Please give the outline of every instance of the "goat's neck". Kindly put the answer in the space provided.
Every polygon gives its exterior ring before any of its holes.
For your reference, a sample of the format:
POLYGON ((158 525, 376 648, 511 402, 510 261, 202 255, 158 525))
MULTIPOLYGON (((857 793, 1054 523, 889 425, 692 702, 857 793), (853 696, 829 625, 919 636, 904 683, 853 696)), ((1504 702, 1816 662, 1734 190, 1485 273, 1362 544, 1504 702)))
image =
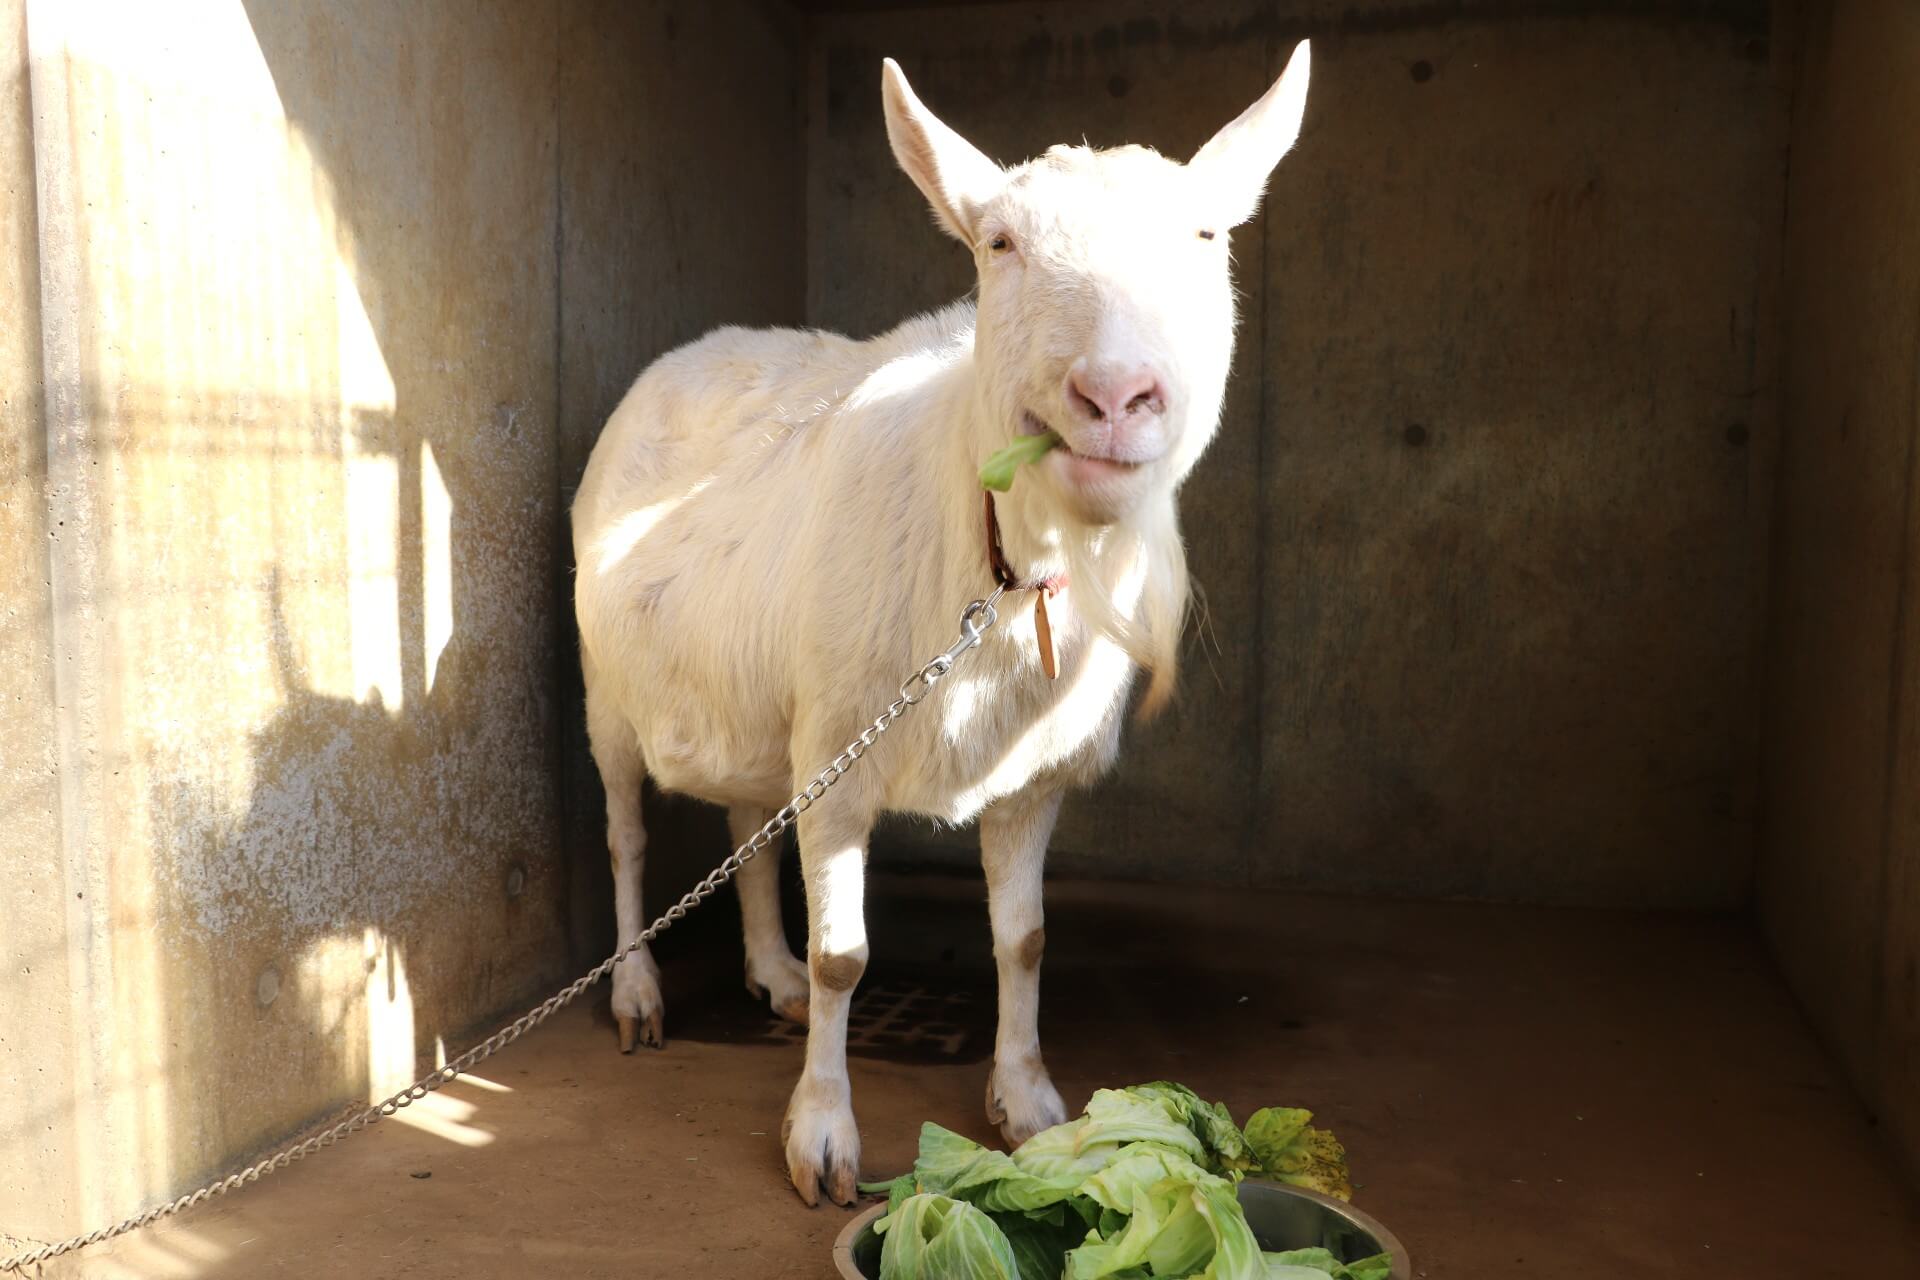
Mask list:
MULTIPOLYGON (((941 435, 949 447, 941 469, 952 492, 947 502, 951 538, 984 574, 987 564, 987 539, 979 469, 988 456, 1012 441, 1014 428, 990 412, 979 390, 970 359, 955 369, 949 390, 952 415, 941 435), (959 430, 950 429, 955 417, 962 419, 959 430)), ((1051 503, 1028 467, 1019 472, 1010 491, 994 495, 1003 551, 1014 572, 1024 579, 1054 576, 1064 571, 1063 539, 1066 529, 1065 518, 1051 503)))

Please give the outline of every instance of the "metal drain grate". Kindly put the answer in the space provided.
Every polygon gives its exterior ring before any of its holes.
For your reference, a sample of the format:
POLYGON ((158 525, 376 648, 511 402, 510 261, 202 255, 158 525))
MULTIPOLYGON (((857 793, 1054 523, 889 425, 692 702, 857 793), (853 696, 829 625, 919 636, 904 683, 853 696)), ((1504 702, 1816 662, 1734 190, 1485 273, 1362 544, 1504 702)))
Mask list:
MULTIPOLYGON (((987 1042, 984 1006, 975 993, 961 989, 932 989, 916 982, 895 980, 861 986, 848 1013, 847 1050, 850 1056, 898 1060, 965 1061, 984 1056, 987 1042)), ((804 1043, 807 1028, 771 1018, 762 1037, 768 1041, 804 1043)))

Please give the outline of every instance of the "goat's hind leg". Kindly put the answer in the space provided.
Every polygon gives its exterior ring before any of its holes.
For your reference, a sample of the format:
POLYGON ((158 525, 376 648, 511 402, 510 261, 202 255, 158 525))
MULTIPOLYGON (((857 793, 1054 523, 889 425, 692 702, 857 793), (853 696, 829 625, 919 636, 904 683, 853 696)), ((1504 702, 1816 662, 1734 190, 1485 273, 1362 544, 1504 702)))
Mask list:
MULTIPOLYGON (((783 841, 778 839, 740 867, 735 880, 741 906, 748 992, 767 999, 774 1013, 801 1026, 807 1023, 809 978, 806 966, 793 955, 784 932, 778 884, 783 841)), ((749 806, 732 806, 728 812, 729 828, 735 848, 747 842, 770 818, 772 810, 749 806)))
MULTIPOLYGON (((606 792, 608 839, 614 883, 618 946, 623 949, 633 942, 648 924, 641 899, 646 836, 641 813, 641 791, 644 769, 633 727, 622 714, 595 695, 589 675, 587 710, 592 752, 606 792)), ((637 1042, 655 1048, 664 1047, 663 1008, 657 965, 644 945, 615 965, 612 976, 612 1005, 621 1053, 631 1053, 637 1042)))

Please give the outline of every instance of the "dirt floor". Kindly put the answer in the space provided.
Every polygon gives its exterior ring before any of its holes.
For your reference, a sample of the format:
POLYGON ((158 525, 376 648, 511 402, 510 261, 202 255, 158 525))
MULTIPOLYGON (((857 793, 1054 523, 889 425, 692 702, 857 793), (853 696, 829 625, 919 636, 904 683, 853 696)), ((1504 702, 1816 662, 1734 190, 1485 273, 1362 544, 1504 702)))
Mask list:
MULTIPOLYGON (((1865 1115, 1817 1049, 1747 924, 1721 920, 1062 884, 1050 886, 1043 1032, 1054 1077, 1072 1107, 1098 1086, 1172 1077, 1245 1113, 1269 1102, 1308 1106, 1348 1144, 1362 1206, 1400 1233, 1421 1276, 1621 1280, 1624 1276, 1750 1279, 1920 1275, 1920 1212, 1865 1115)), ((802 1048, 741 990, 734 909, 724 904, 664 946, 670 1045, 620 1057, 602 992, 447 1090, 415 1124, 390 1123, 167 1228, 115 1241, 48 1275, 102 1277, 830 1277, 829 1245, 849 1213, 804 1208, 785 1185, 776 1135, 802 1048)), ((918 1123, 929 1118, 990 1140, 981 1102, 992 1037, 991 973, 982 889, 973 881, 919 880, 880 884, 871 900, 876 956, 855 1015, 853 1078, 869 1175, 890 1175, 910 1164, 918 1123)))

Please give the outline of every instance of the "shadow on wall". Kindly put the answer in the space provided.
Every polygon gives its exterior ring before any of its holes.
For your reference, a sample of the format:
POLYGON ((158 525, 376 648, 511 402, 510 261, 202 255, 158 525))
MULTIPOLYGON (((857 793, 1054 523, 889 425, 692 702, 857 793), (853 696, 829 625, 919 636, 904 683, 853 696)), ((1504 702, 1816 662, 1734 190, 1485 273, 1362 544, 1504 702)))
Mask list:
POLYGON ((563 921, 550 696, 550 551, 556 519, 551 439, 554 358, 554 30, 549 14, 499 4, 451 27, 436 11, 365 4, 289 5, 248 0, 242 14, 332 228, 332 247, 364 327, 343 326, 338 360, 344 400, 363 404, 339 417, 337 502, 344 514, 346 631, 316 622, 319 609, 277 560, 263 584, 278 710, 247 739, 253 781, 246 806, 231 821, 205 825, 192 795, 155 794, 155 808, 219 876, 178 883, 185 908, 206 936, 249 954, 238 992, 253 1019, 304 1024, 305 1047, 260 1105, 269 1113, 295 1099, 380 1097, 413 1079, 419 1061, 459 1051, 468 1024, 532 997, 559 975, 563 921), (348 396, 362 365, 379 365, 385 394, 348 396), (345 650, 353 670, 345 692, 315 677, 345 650))
MULTIPOLYGON (((274 568, 265 587, 279 709, 246 740, 256 781, 242 811, 230 812, 219 791, 177 776, 155 786, 149 800, 156 828, 171 842, 172 877, 162 907, 221 951, 264 958, 215 983, 225 1005, 245 1007, 263 1031, 286 1019, 303 1046, 258 1101, 269 1116, 279 1099, 333 1097, 348 1102, 384 1096, 414 1079, 422 1060, 440 1061, 466 1047, 459 1035, 472 1018, 526 997, 554 967, 551 954, 536 954, 516 970, 510 955, 553 931, 553 902, 531 895, 529 858, 543 855, 547 844, 529 841, 525 856, 498 849, 499 806, 479 798, 485 765, 462 760, 459 692, 490 680, 485 659, 455 631, 433 665, 431 686, 389 707, 378 684, 361 699, 328 694, 311 685, 312 666, 289 625, 280 570, 274 568), (505 961, 468 936, 476 933, 504 943, 505 961)), ((217 1045, 242 1043, 222 1034, 217 1045)))

